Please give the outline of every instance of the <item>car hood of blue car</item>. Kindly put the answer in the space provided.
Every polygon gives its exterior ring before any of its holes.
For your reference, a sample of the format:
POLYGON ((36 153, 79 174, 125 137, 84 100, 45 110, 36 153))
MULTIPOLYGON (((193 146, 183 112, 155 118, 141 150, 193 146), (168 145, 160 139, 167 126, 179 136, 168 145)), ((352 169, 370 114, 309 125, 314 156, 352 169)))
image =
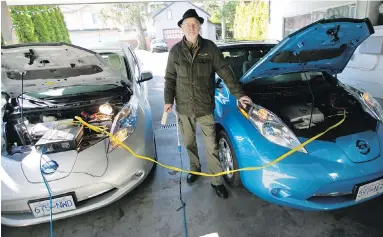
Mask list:
POLYGON ((326 19, 315 22, 295 32, 287 37, 277 45, 247 72, 242 77, 240 81, 245 84, 260 78, 294 72, 305 71, 325 71, 331 74, 336 74, 341 73, 344 69, 358 46, 371 35, 374 34, 374 29, 369 19, 361 19, 344 18, 340 19, 326 19))

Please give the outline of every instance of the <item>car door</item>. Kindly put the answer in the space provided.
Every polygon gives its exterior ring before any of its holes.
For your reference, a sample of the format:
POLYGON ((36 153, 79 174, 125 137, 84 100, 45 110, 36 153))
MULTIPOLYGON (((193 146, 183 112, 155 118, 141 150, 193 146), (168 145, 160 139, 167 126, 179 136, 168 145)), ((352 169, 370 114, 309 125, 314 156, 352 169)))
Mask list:
POLYGON ((143 111, 143 115, 145 126, 145 142, 150 142, 147 144, 152 144, 153 142, 154 133, 153 132, 152 117, 150 105, 147 97, 147 93, 145 91, 146 82, 140 82, 142 79, 142 70, 139 61, 133 51, 128 47, 124 47, 124 53, 128 61, 129 69, 131 76, 134 89, 134 93, 136 93, 137 98, 139 102, 139 106, 142 113, 143 111))

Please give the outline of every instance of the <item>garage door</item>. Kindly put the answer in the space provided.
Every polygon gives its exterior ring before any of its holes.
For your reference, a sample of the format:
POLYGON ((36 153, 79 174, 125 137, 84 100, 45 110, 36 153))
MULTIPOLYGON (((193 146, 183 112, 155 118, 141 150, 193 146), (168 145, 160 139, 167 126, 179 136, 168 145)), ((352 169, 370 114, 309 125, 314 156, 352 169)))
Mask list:
POLYGON ((164 29, 163 31, 164 39, 165 39, 167 43, 169 48, 171 48, 173 45, 182 40, 183 36, 181 29, 177 28, 175 29, 164 29))

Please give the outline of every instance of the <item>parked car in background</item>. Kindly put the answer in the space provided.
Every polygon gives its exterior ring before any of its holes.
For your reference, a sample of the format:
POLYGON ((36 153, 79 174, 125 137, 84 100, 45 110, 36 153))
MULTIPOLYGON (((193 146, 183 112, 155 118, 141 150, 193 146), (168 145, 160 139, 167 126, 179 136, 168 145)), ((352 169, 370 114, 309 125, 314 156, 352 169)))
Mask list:
POLYGON ((132 190, 146 178, 154 166, 152 162, 136 158, 130 153, 106 136, 79 125, 73 117, 78 116, 94 126, 101 126, 125 143, 135 152, 148 157, 156 157, 155 139, 152 124, 152 117, 149 103, 144 92, 144 82, 153 78, 152 73, 143 71, 132 49, 126 45, 103 46, 87 49, 64 43, 51 43, 47 44, 34 44, 2 46, 2 102, 2 117, 1 180, 2 184, 1 197, 1 221, 3 225, 24 226, 50 221, 50 201, 45 181, 52 193, 53 220, 74 216, 100 208, 117 200, 132 190))
POLYGON ((150 48, 151 46, 151 52, 168 52, 168 44, 164 41, 166 40, 160 39, 153 39, 151 42, 150 48))
POLYGON ((233 186, 242 185, 253 194, 269 202, 305 210, 331 210, 358 204, 383 194, 383 110, 377 101, 367 93, 341 83, 335 76, 342 72, 357 47, 374 32, 371 22, 367 19, 334 19, 318 21, 292 34, 276 45, 254 43, 220 44, 219 48, 229 63, 247 95, 251 97, 254 103, 246 108, 242 107, 228 89, 223 81, 217 76, 217 88, 215 94, 215 117, 217 122, 219 157, 224 171, 247 167, 257 167, 265 165, 341 121, 346 113, 346 119, 341 125, 303 147, 281 161, 261 170, 227 174, 223 178, 233 186))

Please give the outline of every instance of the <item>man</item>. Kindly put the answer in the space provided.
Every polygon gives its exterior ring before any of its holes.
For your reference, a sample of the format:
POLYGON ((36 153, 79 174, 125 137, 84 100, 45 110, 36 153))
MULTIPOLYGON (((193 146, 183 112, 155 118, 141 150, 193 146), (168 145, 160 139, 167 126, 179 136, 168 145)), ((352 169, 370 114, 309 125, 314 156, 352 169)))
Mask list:
MULTIPOLYGON (((222 54, 217 47, 212 41, 202 38, 199 34, 204 19, 198 16, 194 9, 189 9, 184 14, 182 19, 178 22, 178 26, 181 27, 184 34, 183 40, 173 46, 169 53, 165 78, 165 88, 164 93, 165 101, 164 112, 171 112, 175 99, 182 136, 190 159, 190 169, 193 171, 201 171, 201 165, 198 155, 196 139, 196 123, 200 125, 206 146, 206 156, 209 172, 214 173, 222 172, 218 156, 214 115, 213 116, 215 105, 214 97, 215 83, 215 73, 217 73, 225 82, 230 91, 240 102, 244 106, 251 103, 251 99, 244 94, 230 67, 224 59, 222 54)), ((228 194, 221 177, 214 177, 211 184, 220 198, 227 198, 228 194)), ((189 173, 186 180, 190 184, 194 182, 198 176, 189 173)))

